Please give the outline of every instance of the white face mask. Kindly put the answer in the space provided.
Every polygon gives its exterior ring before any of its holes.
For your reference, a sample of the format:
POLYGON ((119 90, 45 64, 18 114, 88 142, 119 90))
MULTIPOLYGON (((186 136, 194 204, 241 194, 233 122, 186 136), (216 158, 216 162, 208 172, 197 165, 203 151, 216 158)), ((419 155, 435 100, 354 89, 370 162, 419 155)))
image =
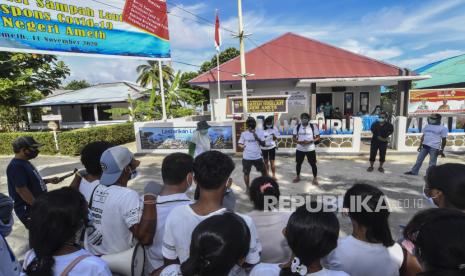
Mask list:
POLYGON ((266 125, 267 128, 272 128, 274 126, 272 125, 266 125))
POLYGON ((434 198, 437 198, 435 197, 430 197, 425 193, 426 183, 423 187, 423 196, 431 206, 436 207, 437 207, 437 206, 434 201, 434 198))
POLYGON ((200 134, 204 135, 208 134, 208 129, 203 129, 199 131, 200 133, 200 134))

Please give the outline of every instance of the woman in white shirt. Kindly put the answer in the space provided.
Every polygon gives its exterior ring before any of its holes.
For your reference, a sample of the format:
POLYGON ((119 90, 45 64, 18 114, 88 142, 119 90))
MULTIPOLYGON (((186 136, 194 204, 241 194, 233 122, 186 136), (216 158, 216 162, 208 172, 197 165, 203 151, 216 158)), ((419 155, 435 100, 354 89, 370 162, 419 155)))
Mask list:
POLYGON ((396 276, 400 275, 401 271, 408 271, 414 267, 405 268, 404 261, 408 257, 400 245, 394 242, 390 229, 388 220, 390 213, 387 199, 381 190, 373 186, 365 184, 355 184, 346 193, 343 200, 344 216, 348 216, 352 223, 352 234, 339 240, 337 248, 326 258, 323 263, 325 267, 344 271, 351 275, 362 276, 396 276))
POLYGON ((94 256, 79 246, 79 239, 89 220, 87 202, 81 194, 72 188, 62 188, 44 194, 37 198, 32 206, 29 236, 30 245, 32 249, 26 253, 21 276, 50 276, 67 275, 71 276, 90 275, 96 275, 101 276, 112 275, 106 263, 99 258, 94 256))
POLYGON ((269 264, 263 263, 256 266, 251 272, 250 276, 302 276, 306 275, 319 276, 348 276, 346 272, 324 269, 321 264, 321 259, 331 252, 336 246, 339 233, 339 223, 336 215, 332 212, 326 212, 321 203, 311 202, 306 205, 299 207, 291 216, 283 232, 292 251, 292 256, 288 262, 283 264, 269 264))
POLYGON ((265 146, 261 146, 262 153, 264 161, 268 173, 269 175, 271 169, 273 179, 276 179, 276 173, 275 160, 276 150, 277 146, 276 141, 280 135, 278 130, 274 126, 274 116, 270 116, 265 119, 264 124, 264 130, 265 146))
POLYGON ((208 218, 198 224, 192 234, 189 257, 185 262, 180 265, 177 264, 168 266, 161 272, 160 276, 196 275, 199 276, 223 276, 244 275, 243 271, 240 267, 244 262, 249 250, 249 244, 251 238, 249 228, 243 219, 239 216, 231 212, 227 212, 220 215, 215 215, 208 218))
POLYGON ((200 121, 197 123, 197 127, 192 136, 192 138, 190 142, 189 143, 189 154, 195 158, 196 157, 202 153, 211 149, 211 141, 210 137, 208 133, 210 127, 212 127, 206 122, 208 121, 200 121))
POLYGON ((284 236, 281 235, 282 231, 286 226, 291 213, 289 212, 281 212, 275 209, 279 208, 278 204, 269 206, 270 199, 277 203, 279 202, 280 192, 278 183, 268 176, 260 177, 253 180, 249 192, 250 199, 254 206, 254 210, 247 214, 247 215, 251 217, 256 227, 259 239, 262 245, 261 260, 262 262, 273 263, 280 263, 289 260, 291 253, 290 249, 284 236), (265 201, 265 197, 267 197, 267 201, 265 201))

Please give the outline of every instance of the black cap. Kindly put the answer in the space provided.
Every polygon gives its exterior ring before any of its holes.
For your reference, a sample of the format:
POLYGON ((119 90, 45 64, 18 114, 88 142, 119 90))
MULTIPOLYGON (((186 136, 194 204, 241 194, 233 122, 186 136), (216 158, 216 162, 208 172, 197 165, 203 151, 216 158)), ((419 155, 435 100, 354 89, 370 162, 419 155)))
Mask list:
POLYGON ((206 122, 208 121, 199 121, 197 124, 197 130, 209 129, 211 126, 206 122))
POLYGON ((38 148, 43 146, 43 144, 41 144, 34 140, 34 138, 30 136, 21 136, 14 140, 12 143, 13 150, 16 152, 22 149, 23 148, 38 148))

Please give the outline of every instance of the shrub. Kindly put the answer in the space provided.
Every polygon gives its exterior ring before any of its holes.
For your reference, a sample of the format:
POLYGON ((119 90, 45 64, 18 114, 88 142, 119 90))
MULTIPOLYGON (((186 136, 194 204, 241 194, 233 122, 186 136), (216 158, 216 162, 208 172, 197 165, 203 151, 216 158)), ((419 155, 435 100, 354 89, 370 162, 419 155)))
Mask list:
MULTIPOLYGON (((58 133, 59 152, 64 155, 79 155, 83 147, 90 142, 99 141, 107 141, 114 145, 124 144, 135 140, 133 123, 125 123, 122 124, 106 126, 102 126, 66 131, 58 133)), ((13 132, 11 133, 0 133, 0 154, 12 155, 13 153, 11 142, 19 136, 32 136, 35 140, 45 145, 41 149, 41 154, 56 154, 55 145, 52 132, 13 132)))
POLYGON ((55 148, 55 144, 52 132, 9 132, 5 133, 0 133, 0 154, 13 155, 13 151, 11 143, 17 138, 21 136, 31 136, 38 142, 44 145, 39 151, 43 154, 56 154, 57 152, 55 148))
POLYGON ((59 143, 60 153, 64 155, 79 155, 83 147, 90 142, 99 141, 107 141, 114 145, 124 144, 135 140, 133 123, 126 123, 115 125, 94 127, 74 130, 64 132, 60 133, 58 139, 59 143))

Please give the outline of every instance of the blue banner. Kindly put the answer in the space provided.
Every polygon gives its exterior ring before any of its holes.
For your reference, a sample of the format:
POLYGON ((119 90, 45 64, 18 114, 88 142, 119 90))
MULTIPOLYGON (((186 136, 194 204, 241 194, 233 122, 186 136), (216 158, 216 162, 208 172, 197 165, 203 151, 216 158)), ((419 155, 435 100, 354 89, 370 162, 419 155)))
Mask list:
MULTIPOLYGON (((55 54, 91 55, 157 59, 170 59, 170 45, 165 31, 165 37, 150 33, 123 22, 124 0, 104 0, 100 1, 88 0, 62 0, 58 2, 47 0, 2 0, 0 6, 0 50, 8 51, 55 54)), ((162 18, 165 23, 165 30, 167 30, 167 18, 162 18)))

